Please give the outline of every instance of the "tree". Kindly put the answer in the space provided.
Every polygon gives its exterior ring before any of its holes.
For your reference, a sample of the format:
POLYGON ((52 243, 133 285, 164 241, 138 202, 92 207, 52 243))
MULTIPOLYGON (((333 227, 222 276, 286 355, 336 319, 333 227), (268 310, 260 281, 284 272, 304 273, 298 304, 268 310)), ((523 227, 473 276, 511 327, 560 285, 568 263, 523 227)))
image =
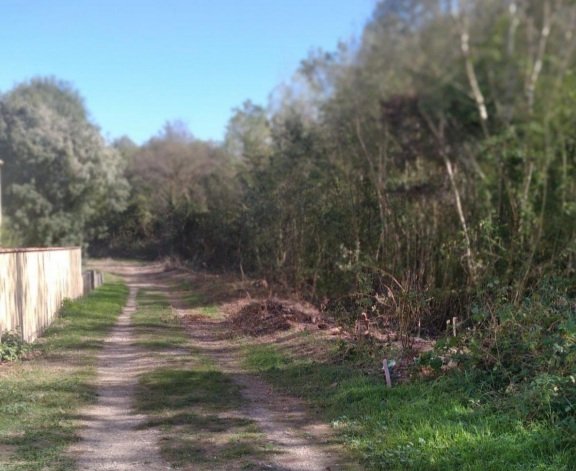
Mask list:
POLYGON ((18 85, 3 97, 0 103, 0 153, 5 161, 6 212, 10 217, 11 223, 22 244, 43 246, 50 245, 85 244, 92 239, 102 236, 106 229, 102 222, 106 213, 124 209, 128 189, 126 180, 122 177, 122 167, 119 153, 105 143, 97 127, 90 121, 82 99, 78 93, 70 84, 51 78, 36 78, 28 82, 18 85))
POLYGON ((227 161, 227 157, 221 148, 212 143, 195 139, 183 122, 173 121, 166 124, 160 133, 138 148, 124 146, 124 152, 128 157, 128 166, 126 174, 133 188, 130 206, 130 213, 123 224, 117 225, 116 232, 125 230, 130 237, 119 237, 129 244, 136 239, 140 245, 153 247, 156 253, 169 253, 175 255, 181 252, 185 247, 184 239, 190 236, 185 230, 187 222, 193 214, 207 212, 206 182, 208 177, 220 171, 227 161))
POLYGON ((271 137, 271 129, 269 120, 266 111, 263 107, 254 104, 249 100, 244 102, 241 108, 237 108, 233 110, 233 115, 228 122, 224 144, 224 148, 230 155, 239 160, 242 160, 255 167, 262 165, 270 153, 271 137))

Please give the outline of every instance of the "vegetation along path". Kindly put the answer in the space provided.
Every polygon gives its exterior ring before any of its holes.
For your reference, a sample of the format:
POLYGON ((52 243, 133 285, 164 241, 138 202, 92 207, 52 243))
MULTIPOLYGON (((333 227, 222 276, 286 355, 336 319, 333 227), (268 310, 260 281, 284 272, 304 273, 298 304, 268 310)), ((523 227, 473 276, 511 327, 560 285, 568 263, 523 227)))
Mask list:
POLYGON ((99 358, 99 401, 82 415, 83 429, 80 442, 71 449, 81 470, 154 470, 178 468, 191 469, 334 470, 351 468, 331 439, 329 427, 310 418, 298 400, 275 393, 268 384, 242 369, 241 346, 226 333, 226 323, 208 316, 193 316, 188 308, 185 292, 176 288, 177 281, 159 265, 138 266, 126 264, 102 267, 124 276, 130 290, 129 300, 99 358))

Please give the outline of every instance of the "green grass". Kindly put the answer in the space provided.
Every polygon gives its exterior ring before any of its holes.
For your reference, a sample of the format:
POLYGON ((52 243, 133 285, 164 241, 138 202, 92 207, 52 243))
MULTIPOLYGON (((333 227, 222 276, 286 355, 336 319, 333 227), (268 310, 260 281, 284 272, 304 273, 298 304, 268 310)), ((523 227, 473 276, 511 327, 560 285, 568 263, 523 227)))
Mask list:
POLYGON ((220 316, 220 311, 217 305, 207 305, 200 308, 200 312, 207 317, 216 318, 220 316))
POLYGON ((182 299, 186 305, 194 309, 201 314, 207 317, 211 317, 215 318, 220 316, 220 310, 218 306, 214 304, 207 302, 201 295, 194 293, 183 295, 182 299))
POLYGON ((212 362, 202 355, 191 345, 187 335, 171 312, 170 306, 164 297, 148 292, 141 292, 139 296, 139 308, 134 317, 136 340, 138 344, 156 351, 159 367, 140 376, 136 399, 137 411, 148 415, 149 419, 146 425, 158 428, 161 432, 160 448, 163 458, 172 465, 178 467, 193 463, 196 469, 208 470, 225 465, 231 469, 260 469, 259 461, 272 452, 255 423, 239 414, 243 399, 239 388, 230 377, 218 370, 212 362), (161 356, 164 349, 177 349, 178 354, 161 356))
POLYGON ((484 395, 476 386, 478 378, 467 378, 460 372, 433 380, 421 380, 387 389, 382 378, 362 374, 352 364, 322 363, 307 359, 286 356, 276 346, 249 346, 246 363, 249 368, 262 374, 275 385, 310 401, 324 418, 330 421, 348 445, 360 458, 367 469, 440 471, 449 470, 533 470, 566 471, 576 469, 576 444, 573 435, 544 421, 531 421, 524 417, 514 405, 515 397, 493 397, 484 395))
POLYGON ((281 353, 274 345, 258 345, 250 349, 250 352, 245 361, 246 366, 253 371, 265 372, 268 373, 272 371, 276 371, 281 368, 284 367, 291 362, 289 358, 281 353))
POLYGON ((181 327, 177 316, 173 311, 165 295, 143 291, 139 291, 137 297, 138 309, 132 319, 132 324, 137 332, 135 344, 151 351, 160 351, 187 345, 188 341, 188 337, 185 332, 181 327))
POLYGON ((204 316, 214 318, 221 318, 221 313, 217 304, 211 302, 205 294, 195 291, 190 281, 183 280, 173 285, 174 289, 181 292, 181 300, 189 307, 194 309, 204 316))
POLYGON ((82 299, 65 303, 60 316, 33 347, 33 359, 0 366, 0 471, 32 471, 37 470, 50 471, 74 469, 74 463, 63 453, 76 439, 75 419, 80 408, 96 400, 93 382, 95 371, 95 356, 125 303, 127 296, 127 289, 122 283, 115 282, 106 284, 82 299))

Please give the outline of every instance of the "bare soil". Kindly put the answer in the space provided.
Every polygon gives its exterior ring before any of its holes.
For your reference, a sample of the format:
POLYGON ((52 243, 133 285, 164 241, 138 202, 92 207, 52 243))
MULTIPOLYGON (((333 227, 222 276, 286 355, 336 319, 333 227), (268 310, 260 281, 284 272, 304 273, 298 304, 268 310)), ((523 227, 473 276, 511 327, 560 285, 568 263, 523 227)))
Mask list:
MULTIPOLYGON (((72 449, 81 470, 149 470, 172 469, 160 459, 158 443, 160 436, 158 431, 144 427, 147 419, 132 412, 132 403, 138 376, 157 367, 160 360, 133 345, 131 339, 130 315, 136 309, 135 298, 137 289, 144 288, 161 292, 169 298, 174 310, 182 320, 197 350, 214 361, 218 368, 242 388, 243 403, 234 414, 254 420, 276 451, 259 469, 271 469, 279 471, 316 470, 349 470, 358 468, 348 460, 331 433, 330 427, 316 419, 299 399, 281 394, 260 378, 245 371, 242 366, 242 343, 234 339, 234 332, 239 331, 255 336, 266 336, 267 341, 273 341, 275 332, 306 328, 329 331, 333 330, 312 307, 294 302, 253 297, 257 289, 246 290, 246 285, 235 280, 166 269, 160 264, 146 264, 138 265, 108 261, 98 263, 97 268, 124 276, 130 288, 130 300, 100 357, 99 376, 99 402, 84 413, 83 428, 79 444, 72 449), (228 318, 207 315, 186 297, 190 292, 189 288, 218 305, 218 309, 228 314, 228 318)), ((234 469, 233 462, 221 469, 234 469)), ((193 462, 186 469, 197 469, 193 462)), ((183 352, 175 351, 173 355, 183 355, 183 352)))

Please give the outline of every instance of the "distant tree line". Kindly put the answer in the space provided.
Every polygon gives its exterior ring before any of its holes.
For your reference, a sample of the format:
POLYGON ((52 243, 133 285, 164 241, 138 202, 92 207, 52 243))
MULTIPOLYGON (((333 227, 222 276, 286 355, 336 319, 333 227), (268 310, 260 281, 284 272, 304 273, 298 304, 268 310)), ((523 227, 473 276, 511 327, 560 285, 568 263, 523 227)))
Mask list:
POLYGON ((576 268, 576 92, 575 59, 576 4, 567 0, 385 0, 378 3, 358 42, 341 43, 335 52, 313 51, 301 64, 291 82, 278 88, 265 108, 248 101, 233 112, 223 144, 196 140, 182 124, 174 121, 141 146, 125 138, 107 144, 91 122, 76 91, 53 79, 39 79, 20 85, 2 97, 0 112, 0 154, 6 162, 6 207, 13 236, 25 244, 85 243, 95 253, 180 257, 207 268, 241 270, 293 287, 353 320, 363 311, 374 318, 393 311, 404 331, 412 332, 418 322, 437 330, 452 316, 468 313, 473 299, 503 293, 512 300, 519 300, 543 279, 553 276, 573 279, 576 268))

